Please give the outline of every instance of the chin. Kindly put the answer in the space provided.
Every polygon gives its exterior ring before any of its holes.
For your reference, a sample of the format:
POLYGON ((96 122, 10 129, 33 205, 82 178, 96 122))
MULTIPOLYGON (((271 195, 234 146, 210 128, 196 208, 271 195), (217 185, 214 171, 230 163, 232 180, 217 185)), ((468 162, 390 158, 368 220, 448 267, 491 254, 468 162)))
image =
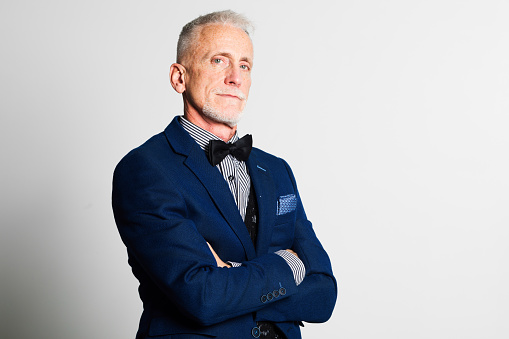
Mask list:
POLYGON ((229 110, 221 110, 206 103, 203 108, 203 114, 204 116, 213 120, 217 122, 225 124, 231 127, 236 126, 241 119, 243 114, 243 109, 229 110))

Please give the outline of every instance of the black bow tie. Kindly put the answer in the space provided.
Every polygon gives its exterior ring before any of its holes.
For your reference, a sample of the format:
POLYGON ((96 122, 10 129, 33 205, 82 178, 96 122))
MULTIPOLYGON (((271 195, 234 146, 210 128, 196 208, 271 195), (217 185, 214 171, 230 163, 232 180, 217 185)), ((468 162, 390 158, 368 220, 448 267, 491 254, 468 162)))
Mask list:
POLYGON ((208 154, 208 158, 211 164, 215 166, 221 162, 229 153, 236 158, 241 161, 246 161, 248 158, 251 151, 252 145, 252 137, 249 133, 243 137, 234 143, 226 143, 221 140, 211 140, 209 144, 208 154))

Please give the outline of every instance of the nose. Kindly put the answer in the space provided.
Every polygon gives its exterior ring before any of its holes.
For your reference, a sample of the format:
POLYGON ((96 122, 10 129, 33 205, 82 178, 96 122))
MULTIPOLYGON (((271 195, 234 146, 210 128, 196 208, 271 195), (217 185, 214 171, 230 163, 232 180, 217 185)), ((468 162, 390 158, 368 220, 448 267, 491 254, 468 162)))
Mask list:
POLYGON ((239 68, 234 66, 227 69, 225 79, 225 84, 234 86, 238 87, 240 86, 242 82, 241 77, 241 72, 239 68))

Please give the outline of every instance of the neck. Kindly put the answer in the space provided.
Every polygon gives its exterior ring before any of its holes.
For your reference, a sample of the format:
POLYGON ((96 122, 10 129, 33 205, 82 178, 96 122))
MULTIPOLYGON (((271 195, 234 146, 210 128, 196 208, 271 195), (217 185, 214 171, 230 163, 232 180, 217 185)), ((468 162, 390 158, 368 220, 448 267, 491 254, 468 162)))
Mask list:
POLYGON ((195 112, 194 114, 189 112, 186 109, 184 113, 184 118, 190 122, 198 126, 222 139, 224 142, 228 142, 234 135, 237 129, 237 125, 232 127, 224 123, 220 123, 195 112))

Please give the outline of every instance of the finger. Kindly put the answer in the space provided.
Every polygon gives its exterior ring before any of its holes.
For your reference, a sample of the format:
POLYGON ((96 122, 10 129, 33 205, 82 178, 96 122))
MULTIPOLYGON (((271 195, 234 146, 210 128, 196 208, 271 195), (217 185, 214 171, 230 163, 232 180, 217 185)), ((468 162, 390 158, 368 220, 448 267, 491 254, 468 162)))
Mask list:
POLYGON ((286 249, 286 251, 287 251, 294 255, 298 258, 299 258, 297 254, 297 253, 290 249, 286 249))

